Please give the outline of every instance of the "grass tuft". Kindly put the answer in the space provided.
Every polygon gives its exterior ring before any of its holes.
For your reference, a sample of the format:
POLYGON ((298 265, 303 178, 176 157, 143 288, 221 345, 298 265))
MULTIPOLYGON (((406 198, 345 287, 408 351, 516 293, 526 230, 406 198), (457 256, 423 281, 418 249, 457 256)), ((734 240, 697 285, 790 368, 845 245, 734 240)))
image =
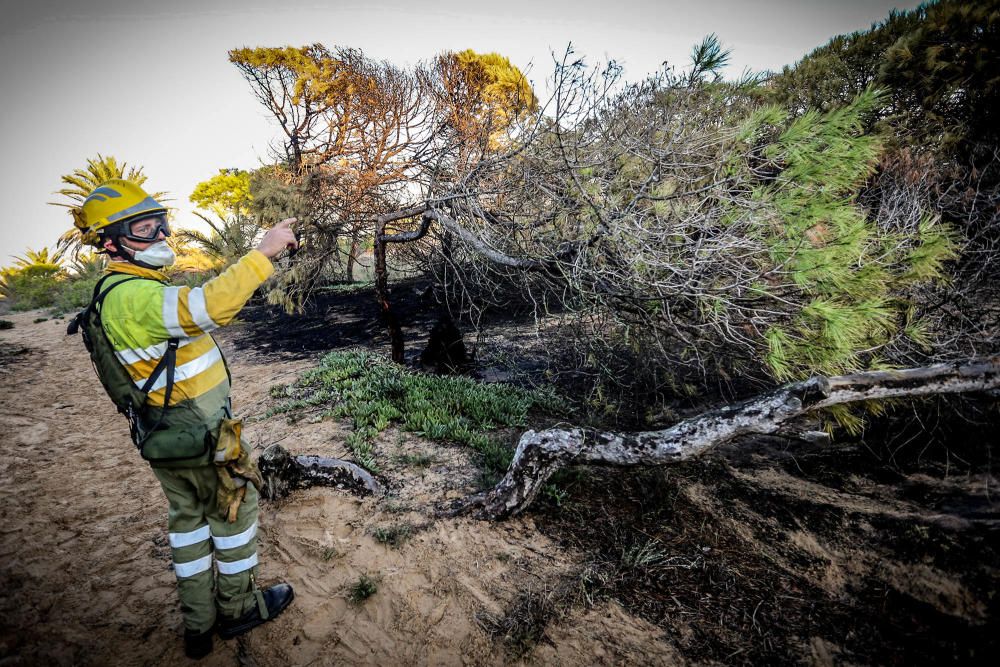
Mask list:
POLYGON ((435 457, 429 454, 421 453, 419 454, 402 454, 395 457, 396 462, 409 467, 420 468, 424 468, 430 466, 436 461, 435 457))
POLYGON ((378 580, 366 574, 362 574, 356 582, 349 587, 348 592, 348 598, 349 602, 355 605, 359 605, 377 593, 378 589, 378 580))
POLYGON ((480 625, 491 635, 502 642, 510 658, 520 658, 527 654, 544 636, 545 630, 550 622, 563 616, 568 610, 581 602, 583 598, 583 587, 579 577, 567 576, 553 581, 544 581, 539 585, 528 585, 523 588, 518 597, 501 615, 494 615, 487 612, 480 613, 477 618, 480 625))
POLYGON ((409 523, 402 523, 388 526, 380 526, 375 528, 372 532, 374 539, 379 543, 396 548, 402 545, 413 533, 413 526, 409 523))

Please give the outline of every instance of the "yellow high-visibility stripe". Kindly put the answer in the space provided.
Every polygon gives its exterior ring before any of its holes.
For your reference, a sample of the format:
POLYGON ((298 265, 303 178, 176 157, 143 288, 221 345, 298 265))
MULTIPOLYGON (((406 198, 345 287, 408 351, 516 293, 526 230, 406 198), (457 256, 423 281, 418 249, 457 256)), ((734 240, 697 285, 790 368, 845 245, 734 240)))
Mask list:
MULTIPOLYGON (((217 348, 213 339, 206 334, 197 338, 181 340, 176 355, 176 365, 181 366, 197 359, 217 348)), ((146 359, 138 359, 129 364, 124 364, 132 379, 141 387, 143 381, 151 375, 166 349, 166 343, 162 343, 163 349, 160 355, 146 359)), ((130 352, 139 354, 137 350, 131 350, 130 352)), ((118 360, 122 360, 121 355, 118 360)))
POLYGON ((238 262, 201 287, 165 287, 162 309, 163 323, 168 333, 174 337, 194 336, 211 331, 230 322, 236 315, 259 284, 273 273, 273 265, 260 251, 251 251, 238 262))
MULTIPOLYGON (((221 383, 228 382, 228 376, 222 361, 212 366, 207 370, 191 378, 175 383, 171 396, 171 406, 186 399, 194 399, 217 387, 221 383)), ((165 392, 165 387, 149 393, 147 402, 154 407, 163 407, 165 392)))

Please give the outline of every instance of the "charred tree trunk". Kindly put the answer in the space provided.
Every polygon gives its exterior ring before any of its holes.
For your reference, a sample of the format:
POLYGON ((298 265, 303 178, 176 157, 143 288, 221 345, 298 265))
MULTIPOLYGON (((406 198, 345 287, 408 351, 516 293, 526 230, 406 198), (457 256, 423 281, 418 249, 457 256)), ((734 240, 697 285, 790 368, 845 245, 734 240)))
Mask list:
POLYGON ((499 519, 520 513, 532 502, 551 475, 564 466, 580 464, 620 466, 658 465, 685 460, 742 435, 786 432, 786 423, 810 411, 849 402, 950 393, 991 391, 1000 387, 1000 356, 984 360, 970 360, 905 370, 870 372, 826 378, 820 377, 786 385, 770 393, 688 419, 664 430, 629 434, 600 432, 581 428, 527 431, 521 437, 512 462, 503 480, 490 490, 461 500, 444 513, 453 515, 475 510, 478 518, 499 519))
POLYGON ((437 322, 431 330, 427 344, 420 357, 420 364, 426 368, 434 368, 438 374, 451 374, 459 372, 470 364, 471 360, 460 331, 453 319, 443 308, 437 322))
POLYGON ((355 263, 354 246, 353 242, 346 259, 345 276, 345 281, 349 283, 354 283, 354 265, 355 263))
POLYGON ((294 174, 298 174, 300 171, 302 163, 302 154, 300 144, 300 138, 297 132, 296 132, 291 135, 290 139, 292 168, 294 174))
MULTIPOLYGON (((436 221, 445 229, 448 240, 447 251, 450 255, 451 234, 488 260, 503 266, 526 270, 544 270, 551 267, 551 260, 543 260, 512 257, 496 250, 442 211, 432 207, 430 201, 415 206, 379 216, 377 220, 374 241, 375 291, 383 321, 388 329, 392 347, 392 360, 401 364, 404 359, 404 346, 402 330, 391 308, 388 295, 388 279, 386 263, 386 251, 388 243, 404 243, 422 239, 427 233, 431 222, 436 221), (421 216, 420 226, 416 230, 390 234, 386 232, 388 223, 421 216)), ((578 249, 572 244, 561 250, 551 259, 565 259, 577 253, 578 249)))
POLYGON ((387 245, 391 242, 397 243, 415 241, 426 235, 431 219, 427 214, 427 206, 419 206, 384 215, 377 218, 374 243, 375 292, 383 321, 387 327, 391 343, 391 359, 397 363, 404 363, 404 341, 401 327, 391 307, 388 294, 388 278, 386 256, 387 245), (418 230, 404 233, 387 234, 386 229, 389 222, 414 217, 422 214, 421 224, 418 230))
POLYGON ((391 346, 391 358, 395 363, 404 363, 404 340, 401 327, 391 307, 388 291, 388 275, 387 271, 385 230, 387 222, 381 218, 377 221, 374 244, 375 293, 380 309, 380 314, 389 334, 391 346))
POLYGON ((346 282, 354 282, 354 268, 357 261, 359 244, 360 240, 358 230, 352 232, 349 250, 346 262, 345 275, 346 282))

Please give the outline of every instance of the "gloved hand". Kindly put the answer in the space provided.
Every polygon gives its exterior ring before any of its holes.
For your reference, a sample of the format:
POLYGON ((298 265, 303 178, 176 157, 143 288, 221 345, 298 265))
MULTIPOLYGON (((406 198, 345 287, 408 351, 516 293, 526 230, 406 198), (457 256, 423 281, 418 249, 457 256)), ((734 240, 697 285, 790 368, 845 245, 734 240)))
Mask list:
POLYGON ((219 511, 231 523, 236 521, 239 507, 246 493, 246 482, 252 482, 258 490, 262 487, 263 481, 256 463, 252 459, 241 438, 242 420, 223 419, 220 425, 214 461, 219 481, 217 496, 219 511))

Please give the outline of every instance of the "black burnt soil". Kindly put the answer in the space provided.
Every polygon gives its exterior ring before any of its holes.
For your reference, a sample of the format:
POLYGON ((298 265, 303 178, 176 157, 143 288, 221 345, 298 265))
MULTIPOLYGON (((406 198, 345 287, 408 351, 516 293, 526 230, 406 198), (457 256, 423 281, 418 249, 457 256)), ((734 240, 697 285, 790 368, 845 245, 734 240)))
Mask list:
MULTIPOLYGON (((854 437, 841 433, 830 446, 763 438, 725 445, 697 460, 658 469, 630 470, 595 468, 565 471, 529 512, 539 529, 560 543, 583 552, 587 560, 578 585, 586 594, 565 596, 570 605, 608 598, 663 629, 663 638, 689 662, 734 665, 833 664, 897 665, 994 664, 1000 641, 1000 491, 992 460, 1000 442, 1000 407, 994 398, 962 397, 898 405, 885 417, 869 416, 863 433, 854 437)), ((322 293, 302 315, 286 315, 282 309, 256 301, 243 311, 239 343, 271 356, 306 358, 353 345, 385 350, 389 342, 379 321, 372 288, 322 293)), ((414 366, 441 312, 426 298, 427 284, 416 281, 393 285, 393 300, 407 340, 407 363, 414 366)), ((544 626, 525 634, 543 641, 544 626)), ((558 614, 541 614, 539 624, 558 614)))
POLYGON ((894 466, 886 463, 887 450, 871 440, 825 447, 787 443, 776 439, 731 445, 698 460, 656 470, 624 471, 588 470, 562 476, 568 496, 558 505, 542 503, 533 516, 540 530, 564 544, 589 553, 592 568, 584 582, 593 597, 605 596, 619 601, 629 611, 663 628, 666 640, 693 662, 717 661, 723 664, 866 664, 891 665, 992 664, 1000 645, 995 628, 1000 627, 1000 501, 988 463, 976 462, 960 471, 927 453, 945 445, 911 440, 906 451, 894 449, 894 466), (913 498, 911 477, 926 487, 947 486, 951 505, 935 502, 936 494, 913 498))

